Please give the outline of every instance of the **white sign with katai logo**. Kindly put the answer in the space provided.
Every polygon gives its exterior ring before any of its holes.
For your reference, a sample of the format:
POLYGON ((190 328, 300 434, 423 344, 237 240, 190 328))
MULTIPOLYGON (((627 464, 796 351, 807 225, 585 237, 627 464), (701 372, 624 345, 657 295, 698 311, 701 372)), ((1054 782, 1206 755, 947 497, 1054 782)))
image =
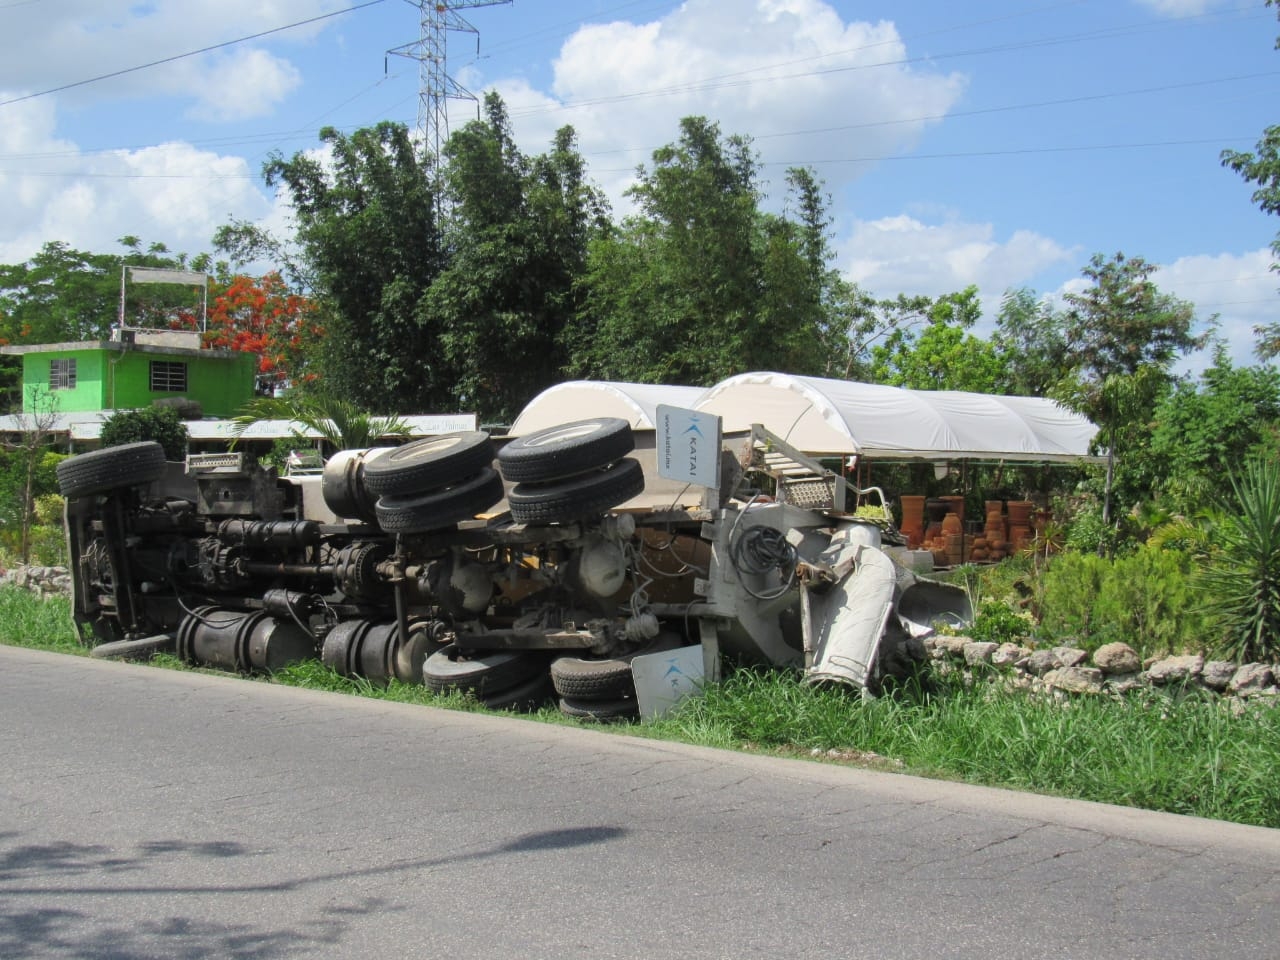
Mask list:
POLYGON ((718 489, 721 445, 721 420, 719 416, 667 405, 658 405, 656 409, 656 454, 658 475, 668 479, 718 489))

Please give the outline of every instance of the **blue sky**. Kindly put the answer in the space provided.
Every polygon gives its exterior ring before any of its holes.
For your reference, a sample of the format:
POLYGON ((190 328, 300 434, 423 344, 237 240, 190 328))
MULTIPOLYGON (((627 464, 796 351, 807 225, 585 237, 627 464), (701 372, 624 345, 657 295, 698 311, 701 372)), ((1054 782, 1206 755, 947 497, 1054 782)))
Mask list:
MULTIPOLYGON (((1203 320, 1216 313, 1235 359, 1249 362, 1254 324, 1280 319, 1280 276, 1268 271, 1279 222, 1251 204, 1249 186, 1218 163, 1222 148, 1251 149, 1265 126, 1280 122, 1280 22, 1260 0, 993 0, 980 3, 824 0, 515 0, 459 11, 479 33, 450 33, 448 72, 474 93, 497 88, 507 99, 522 148, 539 153, 560 125, 574 125, 593 177, 624 211, 623 189, 651 151, 675 138, 679 117, 701 113, 754 140, 776 206, 787 165, 811 165, 831 193, 836 266, 874 294, 941 293, 977 283, 990 313, 1011 286, 1057 294, 1080 285, 1080 270, 1094 253, 1138 255, 1160 266, 1157 284, 1195 303, 1203 320)), ((269 153, 315 149, 322 124, 350 130, 386 119, 417 123, 417 63, 386 53, 419 38, 418 5, 398 0, 0 0, 0 262, 21 262, 49 239, 106 252, 126 233, 194 254, 206 249, 215 227, 236 216, 287 229, 288 209, 264 187, 258 172, 269 153)), ((475 116, 473 105, 454 100, 449 119, 454 127, 475 116)))

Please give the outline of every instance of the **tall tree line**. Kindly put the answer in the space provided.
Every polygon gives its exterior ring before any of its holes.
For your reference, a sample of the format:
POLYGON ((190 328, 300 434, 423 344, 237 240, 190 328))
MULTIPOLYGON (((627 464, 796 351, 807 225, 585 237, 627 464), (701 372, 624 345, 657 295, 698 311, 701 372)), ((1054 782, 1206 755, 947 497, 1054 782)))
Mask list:
POLYGON ((326 386, 373 409, 405 412, 476 411, 484 421, 509 421, 536 392, 568 377, 708 385, 734 372, 763 367, 826 375, 847 349, 844 328, 855 308, 856 291, 832 270, 827 203, 820 184, 808 169, 787 171, 787 209, 782 215, 764 212, 762 182, 750 141, 698 116, 681 121, 678 141, 655 152, 628 195, 636 211, 615 224, 605 196, 590 181, 571 126, 557 131, 547 152, 528 157, 517 148, 506 104, 494 93, 485 98, 483 118, 452 133, 439 158, 428 156, 403 125, 385 123, 347 135, 328 128, 320 131, 330 159, 306 153, 270 158, 264 170, 268 182, 286 192, 296 212, 296 234, 289 245, 244 224, 229 224, 214 238, 217 249, 239 263, 271 256, 317 297, 326 334, 314 362, 326 386))

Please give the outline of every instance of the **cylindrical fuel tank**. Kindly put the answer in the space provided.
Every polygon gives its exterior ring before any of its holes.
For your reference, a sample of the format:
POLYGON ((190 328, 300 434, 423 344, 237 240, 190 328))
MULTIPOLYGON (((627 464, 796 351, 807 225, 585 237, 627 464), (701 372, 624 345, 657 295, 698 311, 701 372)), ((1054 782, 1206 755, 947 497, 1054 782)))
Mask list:
POLYGON ((177 654, 189 663, 245 672, 253 670, 274 671, 315 655, 315 640, 297 623, 278 620, 263 611, 238 611, 210 606, 195 609, 180 622, 176 634, 177 654))

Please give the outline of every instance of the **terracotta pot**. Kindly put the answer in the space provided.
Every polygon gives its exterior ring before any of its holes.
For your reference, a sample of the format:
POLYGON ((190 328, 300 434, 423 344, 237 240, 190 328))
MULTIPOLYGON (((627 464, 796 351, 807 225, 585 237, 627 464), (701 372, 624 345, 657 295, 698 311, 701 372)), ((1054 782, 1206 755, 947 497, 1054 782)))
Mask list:
POLYGON ((1027 501, 1009 501, 1007 505, 1008 511, 1008 520, 1010 527, 1017 526, 1029 526, 1032 512, 1035 507, 1034 503, 1027 501))
POLYGON ((951 495, 938 498, 948 503, 950 512, 956 515, 963 523, 965 512, 965 497, 958 495, 951 495))

